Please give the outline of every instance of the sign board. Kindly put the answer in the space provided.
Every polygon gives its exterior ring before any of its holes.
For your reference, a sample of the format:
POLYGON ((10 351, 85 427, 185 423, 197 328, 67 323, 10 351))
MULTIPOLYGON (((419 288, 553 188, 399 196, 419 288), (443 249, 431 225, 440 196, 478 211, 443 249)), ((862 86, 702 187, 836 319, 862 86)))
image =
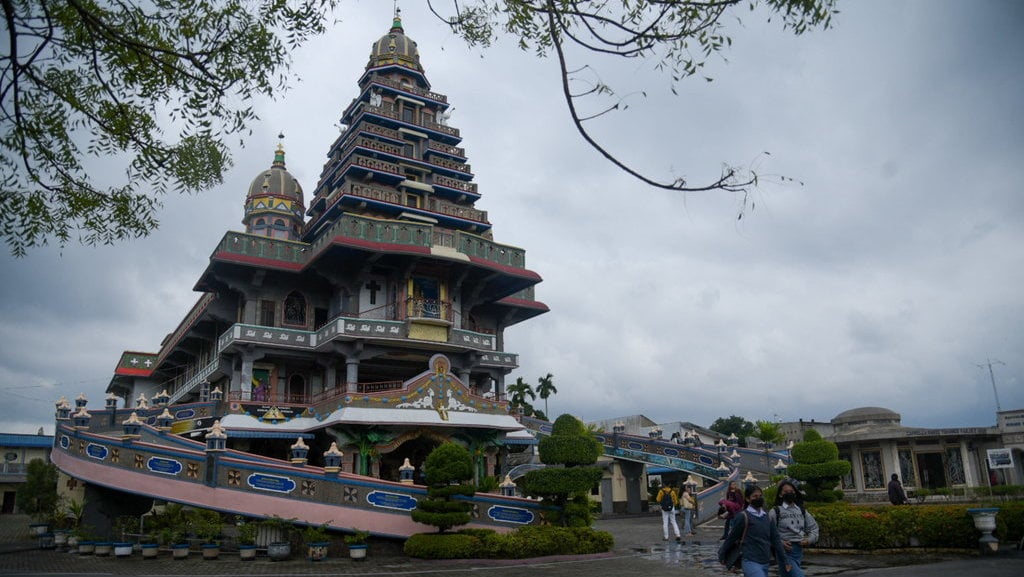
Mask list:
POLYGON ((987 452, 988 465, 990 469, 1014 468, 1012 453, 1010 449, 988 449, 987 452))

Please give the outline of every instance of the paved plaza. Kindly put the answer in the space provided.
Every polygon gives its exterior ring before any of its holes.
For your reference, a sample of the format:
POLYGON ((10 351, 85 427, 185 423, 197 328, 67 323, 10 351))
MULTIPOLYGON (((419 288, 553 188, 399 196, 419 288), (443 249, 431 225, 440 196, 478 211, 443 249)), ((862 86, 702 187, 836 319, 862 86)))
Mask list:
MULTIPOLYGON (((28 534, 28 517, 13 515, 0 516, 0 575, 192 575, 302 575, 403 576, 455 577, 471 574, 492 577, 554 576, 619 577, 639 574, 645 577, 705 577, 728 574, 714 560, 722 525, 711 522, 700 527, 697 536, 686 538, 682 544, 661 541, 660 515, 659 511, 648 515, 601 520, 596 523, 598 529, 609 531, 616 537, 615 551, 606 554, 574 557, 551 557, 527 560, 480 560, 430 561, 411 559, 401 554, 400 546, 393 542, 373 542, 368 560, 358 563, 338 555, 321 562, 309 562, 294 554, 290 561, 272 562, 264 557, 244 563, 232 552, 224 552, 218 560, 204 561, 196 551, 186 560, 174 561, 165 553, 156 560, 144 560, 137 554, 127 558, 83 556, 59 551, 39 550, 28 534)), ((973 577, 1018 577, 1024 574, 1024 554, 1008 549, 994 556, 984 557, 950 554, 854 554, 812 553, 808 555, 806 567, 808 576, 935 577, 969 575, 973 577)))

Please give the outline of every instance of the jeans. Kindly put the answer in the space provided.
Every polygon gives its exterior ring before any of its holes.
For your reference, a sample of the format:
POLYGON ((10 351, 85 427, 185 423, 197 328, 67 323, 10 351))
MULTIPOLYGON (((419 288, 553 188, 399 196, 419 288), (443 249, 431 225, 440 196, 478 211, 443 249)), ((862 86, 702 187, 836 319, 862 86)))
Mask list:
POLYGON ((689 534, 693 532, 692 521, 694 510, 692 509, 683 508, 681 510, 684 523, 683 534, 689 534))
POLYGON ((799 542, 791 542, 791 550, 786 553, 786 562, 780 566, 780 573, 781 577, 805 577, 802 567, 802 562, 803 552, 802 547, 799 542), (791 570, 788 572, 785 571, 785 564, 791 565, 791 570))
POLYGON ((663 529, 663 536, 666 541, 669 537, 669 526, 670 522, 675 534, 675 537, 680 538, 680 532, 675 517, 675 509, 668 511, 662 511, 663 529))
POLYGON ((725 539, 728 535, 730 527, 731 521, 732 520, 728 517, 724 519, 724 525, 725 525, 723 534, 722 539, 725 539))
POLYGON ((768 577, 769 564, 765 563, 759 563, 744 559, 742 561, 742 570, 744 577, 768 577))

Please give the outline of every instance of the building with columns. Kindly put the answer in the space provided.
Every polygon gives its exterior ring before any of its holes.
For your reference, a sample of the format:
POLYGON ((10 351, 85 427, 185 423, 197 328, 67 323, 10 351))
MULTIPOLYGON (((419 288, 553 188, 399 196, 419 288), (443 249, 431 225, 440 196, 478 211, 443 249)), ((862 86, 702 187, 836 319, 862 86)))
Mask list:
POLYGON ((237 191, 245 231, 225 233, 196 282, 197 302, 155 352, 124 352, 107 390, 127 407, 143 406, 158 395, 168 407, 223 397, 224 414, 174 415, 174 431, 198 437, 220 418, 230 448, 285 457, 297 435, 305 438, 313 465, 333 441, 346 456, 342 469, 397 480, 405 458, 418 465, 441 440, 455 439, 486 452, 490 475, 499 471, 500 453, 532 439, 508 412, 504 378, 519 365, 516 353, 505 349, 504 331, 549 309, 533 295, 541 276, 527 268, 524 249, 496 242, 487 212, 475 206, 482 197, 456 127, 449 125, 448 97, 431 89, 417 49, 397 14, 390 29, 372 45, 368 62, 342 115, 343 131, 328 148, 326 161, 310 195, 287 169, 285 149, 279 144, 269 167, 255 176, 247 191, 237 191))

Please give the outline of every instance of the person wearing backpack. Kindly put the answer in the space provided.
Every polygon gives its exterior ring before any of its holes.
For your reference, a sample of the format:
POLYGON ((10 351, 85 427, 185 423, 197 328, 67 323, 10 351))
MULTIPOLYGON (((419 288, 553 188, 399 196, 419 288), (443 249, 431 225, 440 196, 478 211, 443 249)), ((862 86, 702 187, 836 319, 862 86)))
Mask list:
POLYGON ((669 524, 671 523, 677 543, 681 541, 681 534, 675 516, 676 507, 678 506, 678 497, 674 489, 665 485, 659 491, 655 500, 661 509, 663 530, 663 540, 667 541, 669 538, 669 524))
POLYGON ((803 548, 818 541, 819 528, 813 516, 804 506, 803 496, 797 487, 797 482, 791 479, 784 479, 779 482, 774 506, 769 512, 769 519, 778 529, 786 554, 786 565, 790 570, 780 567, 780 577, 805 577, 802 570, 803 548))

